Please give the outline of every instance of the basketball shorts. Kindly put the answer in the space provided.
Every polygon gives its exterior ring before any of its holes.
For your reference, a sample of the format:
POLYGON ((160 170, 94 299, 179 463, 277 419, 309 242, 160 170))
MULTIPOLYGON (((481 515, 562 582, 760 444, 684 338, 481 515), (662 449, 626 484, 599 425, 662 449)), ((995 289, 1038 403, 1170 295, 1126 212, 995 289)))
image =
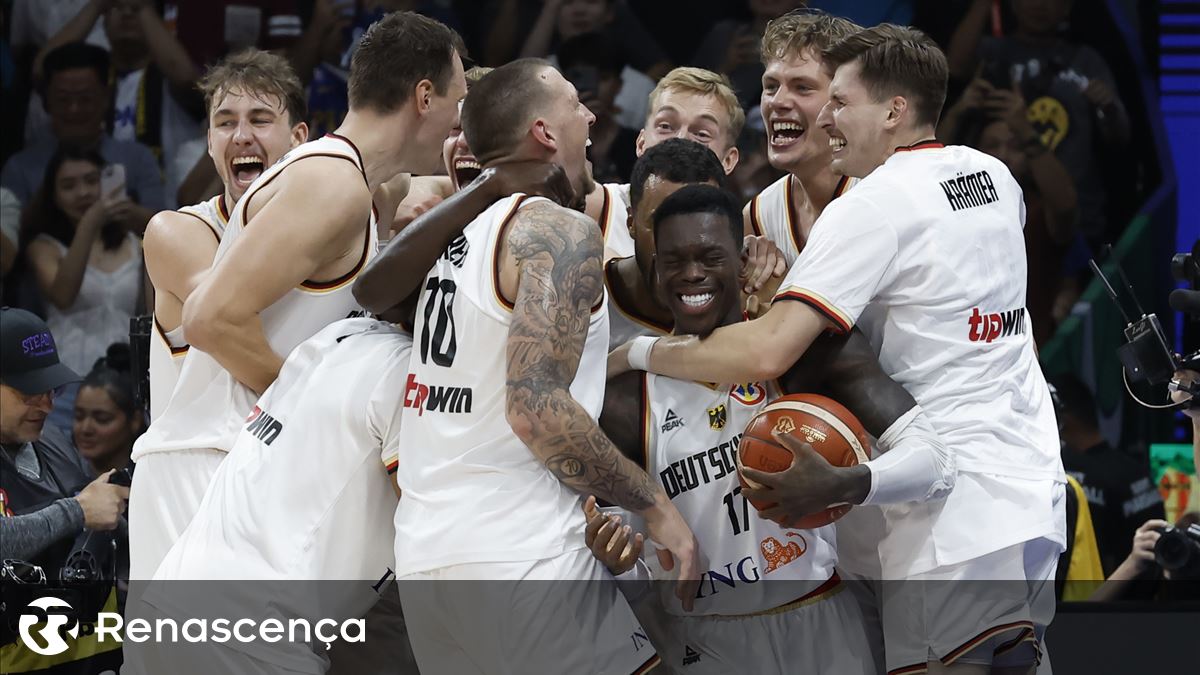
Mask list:
POLYGON ((874 675, 878 671, 870 653, 860 608, 845 584, 839 581, 812 594, 775 610, 744 616, 721 616, 671 617, 672 638, 664 649, 663 659, 677 675, 730 675, 742 673, 761 675, 792 675, 799 673, 850 675, 874 675))
POLYGON ((543 560, 500 563, 476 563, 451 566, 400 577, 397 583, 413 651, 422 675, 533 675, 565 673, 623 675, 645 672, 659 663, 657 654, 613 578, 585 547, 543 560))
POLYGON ((128 509, 130 565, 129 579, 134 580, 151 580, 167 553, 194 516, 211 481, 226 453, 211 449, 195 449, 151 453, 141 458, 137 463, 131 488, 128 509))
POLYGON ((908 675, 926 672, 928 663, 938 659, 942 664, 967 663, 997 667, 1030 667, 1041 659, 1040 643, 1055 611, 1054 578, 1061 547, 1050 539, 1040 538, 1024 542, 958 564, 942 566, 902 581, 892 581, 883 583, 882 619, 888 675, 908 675))
POLYGON ((849 590, 847 592, 855 599, 863 618, 863 626, 873 666, 873 672, 881 673, 885 672, 884 661, 884 648, 881 611, 882 580, 839 568, 838 573, 849 590))

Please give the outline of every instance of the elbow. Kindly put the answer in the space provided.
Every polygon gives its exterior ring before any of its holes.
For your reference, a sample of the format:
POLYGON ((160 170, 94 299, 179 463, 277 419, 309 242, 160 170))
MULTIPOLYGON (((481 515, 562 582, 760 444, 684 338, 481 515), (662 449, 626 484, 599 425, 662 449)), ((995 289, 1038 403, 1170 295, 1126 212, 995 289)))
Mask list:
POLYGON ((214 349, 218 349, 224 338, 229 332, 224 315, 209 303, 202 302, 202 298, 193 297, 184 303, 182 322, 184 337, 190 345, 206 352, 213 353, 214 349))
POLYGON ((507 423, 515 435, 527 446, 533 449, 535 438, 535 414, 519 401, 514 401, 514 393, 510 388, 507 394, 507 401, 505 414, 507 423))
POLYGON ((377 315, 391 309, 392 305, 383 300, 380 285, 372 267, 368 266, 354 283, 351 290, 356 302, 364 309, 369 312, 377 315))

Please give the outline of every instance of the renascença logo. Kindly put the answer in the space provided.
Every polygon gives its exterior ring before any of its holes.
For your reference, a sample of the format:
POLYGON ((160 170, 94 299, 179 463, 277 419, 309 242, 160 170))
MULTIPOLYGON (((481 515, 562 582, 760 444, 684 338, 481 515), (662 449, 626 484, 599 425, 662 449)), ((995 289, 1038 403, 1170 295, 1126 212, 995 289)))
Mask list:
POLYGON ((60 654, 67 650, 68 646, 64 638, 64 633, 74 638, 78 635, 79 625, 68 617, 73 613, 72 607, 66 602, 56 597, 42 597, 32 600, 19 618, 18 624, 19 634, 24 644, 37 654, 45 656, 52 656, 60 654), (46 624, 35 630, 34 625, 46 624))
MULTIPOLYGON (((270 618, 258 622, 252 619, 188 619, 180 623, 170 618, 158 618, 152 622, 137 617, 126 624, 121 614, 113 612, 99 612, 95 624, 83 625, 85 635, 95 634, 99 642, 106 641, 144 643, 152 640, 156 643, 176 643, 182 641, 193 643, 225 643, 231 640, 242 643, 262 642, 275 643, 285 639, 292 643, 324 643, 329 650, 333 641, 365 643, 365 619, 350 619, 340 622, 333 619, 322 619, 311 624, 307 619, 297 618, 286 620, 270 618)), ((19 635, 25 645, 41 656, 55 656, 69 649, 65 637, 78 638, 81 625, 72 618, 73 608, 63 600, 53 597, 43 597, 34 600, 24 610, 18 621, 19 635)))

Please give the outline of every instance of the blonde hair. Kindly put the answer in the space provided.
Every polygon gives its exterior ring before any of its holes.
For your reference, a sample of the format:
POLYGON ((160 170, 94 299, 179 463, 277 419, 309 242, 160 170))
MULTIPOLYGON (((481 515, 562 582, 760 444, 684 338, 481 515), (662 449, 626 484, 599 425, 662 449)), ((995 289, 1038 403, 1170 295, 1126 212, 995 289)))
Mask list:
POLYGON ((249 96, 267 96, 276 98, 287 111, 291 126, 307 120, 307 98, 302 84, 288 61, 282 56, 253 48, 248 48, 228 56, 208 70, 196 85, 204 95, 207 114, 211 117, 214 105, 220 102, 221 97, 232 91, 239 91, 249 96))
POLYGON ((735 144, 745 123, 745 113, 741 106, 729 80, 723 75, 704 69, 693 67, 676 67, 661 79, 649 96, 649 108, 652 115, 660 97, 667 91, 675 91, 703 95, 716 98, 725 111, 729 120, 726 130, 731 146, 735 144))
POLYGON ((806 49, 811 50, 818 57, 835 43, 861 30, 860 26, 846 19, 817 11, 801 9, 789 12, 769 22, 761 41, 760 56, 764 65, 773 60, 786 59, 800 54, 806 49))

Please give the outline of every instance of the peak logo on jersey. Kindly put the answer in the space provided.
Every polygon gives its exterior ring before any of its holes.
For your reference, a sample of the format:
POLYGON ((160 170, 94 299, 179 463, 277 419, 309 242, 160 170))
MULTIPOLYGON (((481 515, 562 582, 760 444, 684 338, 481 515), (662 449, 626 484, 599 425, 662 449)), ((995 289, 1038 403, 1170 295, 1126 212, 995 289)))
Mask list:
POLYGON ((797 428, 791 416, 786 416, 781 416, 777 422, 773 431, 780 434, 790 434, 797 428))
POLYGON ((681 663, 684 667, 699 662, 701 654, 693 649, 690 645, 685 645, 685 653, 681 663))
POLYGON ((968 339, 973 342, 981 342, 990 343, 998 338, 1024 334, 1026 330, 1025 325, 1025 308, 1019 308, 997 313, 982 314, 978 307, 974 307, 968 320, 969 328, 968 339))
POLYGON ((757 405, 766 399, 766 391, 764 387, 758 383, 749 383, 747 384, 740 384, 731 388, 730 395, 733 399, 744 405, 750 406, 757 405))
POLYGON ((727 420, 727 412, 725 404, 719 404, 715 407, 707 410, 710 428, 714 430, 720 430, 725 427, 727 420))
POLYGON ((684 426, 684 421, 673 410, 668 409, 667 414, 661 427, 662 434, 670 431, 684 426))
POLYGON ((763 559, 767 561, 767 566, 763 574, 768 574, 783 566, 788 564, 802 557, 807 550, 807 542, 801 534, 794 532, 787 532, 787 537, 797 537, 799 542, 789 541, 785 544, 770 535, 760 542, 760 549, 763 559))
POLYGON ((461 269, 465 258, 469 250, 469 246, 468 241, 464 235, 460 235, 451 242, 451 243, 443 253, 441 258, 449 261, 455 267, 461 269))
POLYGON ((422 416, 425 410, 443 413, 471 413, 473 393, 471 387, 452 387, 422 384, 417 382, 414 375, 409 374, 406 385, 403 405, 407 408, 418 409, 418 416, 422 416))
POLYGON ((966 175, 959 174, 955 177, 939 183, 953 211, 982 206, 998 201, 999 198, 990 175, 985 170, 966 175))
POLYGON ((283 429, 282 423, 256 405, 247 419, 246 431, 259 439, 268 446, 279 436, 283 429))

